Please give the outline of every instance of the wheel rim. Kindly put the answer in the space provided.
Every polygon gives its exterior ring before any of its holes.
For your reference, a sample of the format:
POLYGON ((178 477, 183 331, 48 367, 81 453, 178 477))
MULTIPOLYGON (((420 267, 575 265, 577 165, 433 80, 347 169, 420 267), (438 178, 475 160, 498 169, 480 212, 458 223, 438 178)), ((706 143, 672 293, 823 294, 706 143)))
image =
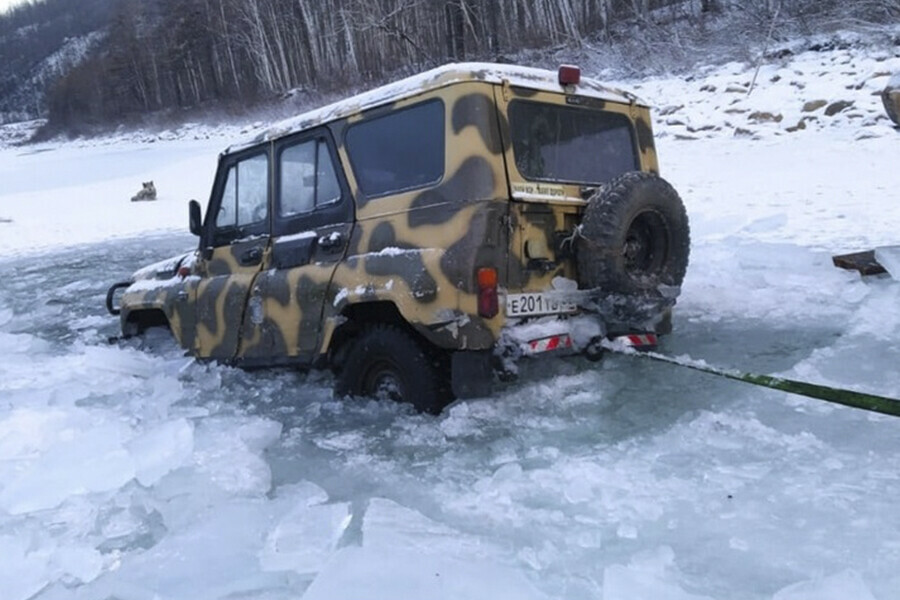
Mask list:
POLYGON ((362 391, 364 395, 369 396, 381 401, 388 400, 403 402, 405 397, 404 383, 398 368, 392 363, 386 360, 380 360, 372 364, 366 372, 362 380, 362 391))
POLYGON ((665 263, 668 249, 668 231, 662 218, 658 213, 648 211, 640 214, 633 220, 627 231, 622 249, 622 254, 626 271, 633 276, 641 276, 655 273, 659 271, 665 263))

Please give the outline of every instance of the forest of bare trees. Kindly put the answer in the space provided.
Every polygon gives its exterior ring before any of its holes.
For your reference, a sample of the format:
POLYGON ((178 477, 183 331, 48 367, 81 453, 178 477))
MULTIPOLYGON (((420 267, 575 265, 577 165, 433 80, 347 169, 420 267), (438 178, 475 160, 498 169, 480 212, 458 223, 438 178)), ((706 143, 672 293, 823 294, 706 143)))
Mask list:
POLYGON ((802 25, 805 19, 827 15, 879 22, 900 20, 900 0, 531 0, 109 0, 111 8, 105 37, 97 49, 55 84, 46 97, 51 125, 61 130, 83 124, 109 123, 156 111, 212 105, 246 105, 297 90, 319 93, 375 84, 390 76, 410 73, 455 60, 509 60, 522 49, 544 47, 579 47, 585 44, 614 44, 624 36, 634 38, 651 29, 679 22, 701 33, 711 19, 720 18, 724 12, 738 14, 748 26, 766 30, 774 17, 802 25))
POLYGON ((119 0, 112 16, 103 52, 91 57, 59 82, 49 100, 50 119, 64 126, 79 121, 98 121, 173 107, 197 106, 210 101, 253 101, 297 89, 327 90, 380 80, 386 72, 419 70, 453 60, 496 58, 521 48, 563 43, 574 44, 619 18, 646 18, 651 7, 674 2, 667 0, 119 0))

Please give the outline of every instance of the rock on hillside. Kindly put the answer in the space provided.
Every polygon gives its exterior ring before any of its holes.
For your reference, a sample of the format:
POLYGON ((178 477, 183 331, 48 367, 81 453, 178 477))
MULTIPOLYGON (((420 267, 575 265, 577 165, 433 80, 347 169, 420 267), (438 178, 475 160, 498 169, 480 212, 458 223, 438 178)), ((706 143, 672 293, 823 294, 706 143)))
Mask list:
POLYGON ((900 70, 900 49, 849 48, 844 50, 808 51, 782 59, 765 60, 756 75, 755 65, 734 63, 708 68, 686 80, 656 79, 632 85, 632 89, 657 108, 655 125, 659 136, 671 135, 681 139, 719 136, 729 131, 735 135, 753 138, 764 138, 832 127, 850 128, 857 139, 892 133, 892 124, 882 105, 881 96, 892 74, 900 70))

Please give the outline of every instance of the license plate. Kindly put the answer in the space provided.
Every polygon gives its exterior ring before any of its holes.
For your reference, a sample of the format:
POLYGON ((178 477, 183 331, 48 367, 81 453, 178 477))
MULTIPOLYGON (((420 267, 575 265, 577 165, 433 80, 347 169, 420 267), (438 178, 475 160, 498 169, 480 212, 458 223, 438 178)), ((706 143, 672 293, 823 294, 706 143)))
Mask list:
POLYGON ((577 305, 573 302, 564 300, 553 294, 537 293, 526 293, 522 294, 511 294, 506 296, 506 313, 508 317, 519 317, 567 313, 577 312, 577 305))

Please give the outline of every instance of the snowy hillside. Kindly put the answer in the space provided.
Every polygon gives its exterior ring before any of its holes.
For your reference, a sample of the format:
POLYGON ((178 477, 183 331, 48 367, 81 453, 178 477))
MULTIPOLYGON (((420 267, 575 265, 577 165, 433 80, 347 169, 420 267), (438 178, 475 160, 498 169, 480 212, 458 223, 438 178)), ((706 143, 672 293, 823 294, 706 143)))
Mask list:
MULTIPOLYGON (((624 600, 894 600, 900 588, 900 470, 900 421, 627 357, 528 364, 520 381, 487 398, 456 403, 439 417, 418 416, 402 405, 334 400, 328 373, 250 372, 191 362, 164 337, 109 345, 118 325, 102 308, 106 287, 141 266, 188 248, 186 200, 206 200, 218 151, 253 134, 252 128, 209 129, 193 126, 176 131, 22 147, 0 142, 0 535, 0 589, 5 600, 134 599, 546 598, 624 600), (150 179, 161 193, 157 203, 131 203, 128 198, 150 179)), ((900 397, 900 281, 884 276, 865 278, 832 267, 831 253, 900 243, 900 132, 890 126, 876 94, 900 65, 900 48, 859 47, 796 54, 762 65, 753 90, 754 64, 711 68, 695 78, 618 82, 654 105, 661 170, 681 193, 691 218, 692 255, 674 325, 661 350, 733 367, 900 397)))
POLYGON ((99 32, 92 32, 83 36, 66 38, 57 50, 45 58, 32 68, 27 79, 18 86, 15 94, 7 100, 9 104, 19 102, 23 113, 35 114, 37 107, 45 105, 47 93, 61 77, 83 62, 88 54, 102 41, 104 34, 99 32))
POLYGON ((119 3, 115 0, 41 0, 26 3, 21 1, 0 14, 0 116, 0 123, 46 116, 48 107, 47 100, 63 77, 80 64, 101 45, 106 35, 106 25, 119 3))

